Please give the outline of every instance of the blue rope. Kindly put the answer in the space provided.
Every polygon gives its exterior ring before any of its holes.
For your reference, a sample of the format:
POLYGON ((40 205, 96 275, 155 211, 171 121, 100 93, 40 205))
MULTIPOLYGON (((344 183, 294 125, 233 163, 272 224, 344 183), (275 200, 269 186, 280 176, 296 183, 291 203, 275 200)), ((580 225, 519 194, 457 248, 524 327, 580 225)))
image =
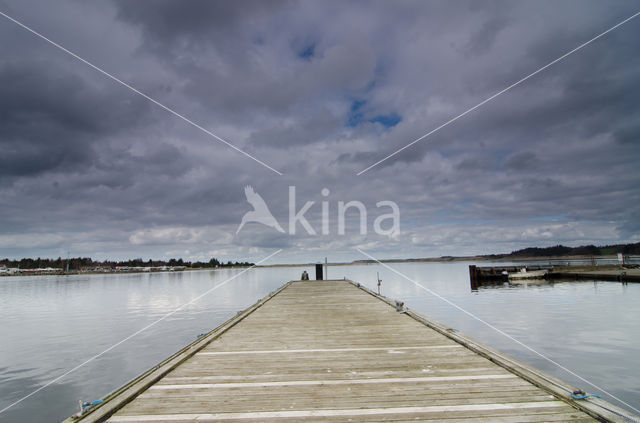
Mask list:
POLYGON ((600 396, 593 394, 587 394, 581 391, 575 391, 570 394, 573 399, 582 400, 582 399, 586 399, 590 397, 600 398, 600 396))
POLYGON ((103 401, 101 400, 97 400, 99 401, 87 402, 83 403, 82 406, 83 410, 87 410, 86 409, 99 404, 103 403, 103 401))

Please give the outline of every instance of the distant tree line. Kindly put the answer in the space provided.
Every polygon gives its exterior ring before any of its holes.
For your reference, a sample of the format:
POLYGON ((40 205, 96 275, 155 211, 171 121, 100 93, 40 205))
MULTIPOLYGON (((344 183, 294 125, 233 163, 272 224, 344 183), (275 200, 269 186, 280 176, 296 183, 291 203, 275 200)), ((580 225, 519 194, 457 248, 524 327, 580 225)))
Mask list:
POLYGON ((213 258, 206 262, 198 261, 193 262, 180 259, 172 258, 168 260, 154 260, 150 259, 145 261, 141 258, 123 261, 114 261, 110 260, 100 261, 95 261, 89 257, 80 257, 65 259, 58 257, 57 259, 41 258, 25 258, 18 260, 11 260, 7 258, 0 260, 0 265, 4 265, 7 267, 18 267, 22 269, 31 269, 51 267, 52 268, 66 268, 69 261, 69 269, 77 270, 82 268, 91 267, 96 267, 115 268, 116 266, 139 267, 180 266, 191 268, 239 267, 253 266, 253 263, 247 262, 233 262, 231 261, 223 262, 215 258, 213 258))
POLYGON ((501 258, 510 257, 549 257, 572 256, 595 256, 610 255, 620 253, 627 255, 640 255, 640 243, 633 243, 631 244, 620 244, 600 246, 590 245, 575 247, 570 247, 559 245, 541 248, 535 247, 531 247, 513 251, 509 254, 490 255, 486 257, 497 257, 501 258))

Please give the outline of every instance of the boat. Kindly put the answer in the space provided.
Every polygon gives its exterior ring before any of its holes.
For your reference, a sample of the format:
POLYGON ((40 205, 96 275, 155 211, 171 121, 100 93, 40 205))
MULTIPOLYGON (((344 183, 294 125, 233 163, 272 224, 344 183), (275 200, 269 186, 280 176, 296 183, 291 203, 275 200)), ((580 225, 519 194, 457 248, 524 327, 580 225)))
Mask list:
POLYGON ((525 280, 534 279, 544 279, 548 272, 548 270, 544 269, 540 270, 528 271, 526 267, 520 269, 520 271, 516 273, 510 273, 508 276, 508 280, 511 281, 525 280))

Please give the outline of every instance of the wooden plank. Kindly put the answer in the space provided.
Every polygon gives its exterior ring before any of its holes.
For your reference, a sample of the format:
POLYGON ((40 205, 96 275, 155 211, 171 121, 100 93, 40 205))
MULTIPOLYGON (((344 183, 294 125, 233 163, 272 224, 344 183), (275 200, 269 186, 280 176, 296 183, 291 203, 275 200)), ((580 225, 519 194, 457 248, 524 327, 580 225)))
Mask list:
POLYGON ((340 410, 336 409, 296 410, 292 411, 287 410, 272 412, 224 413, 207 414, 203 413, 199 414, 152 415, 136 416, 114 416, 108 421, 115 422, 135 422, 171 420, 176 421, 204 421, 209 420, 213 421, 247 419, 304 418, 308 417, 365 416, 390 414, 394 415, 403 414, 454 413, 460 411, 514 410, 520 410, 530 408, 565 407, 561 401, 546 401, 544 402, 532 402, 508 404, 488 404, 460 405, 389 408, 371 408, 349 409, 340 410))
POLYGON ((337 385, 346 384, 350 385, 361 384, 402 383, 435 382, 448 381, 446 382, 457 381, 498 379, 513 378, 517 378, 517 375, 507 374, 493 374, 491 375, 475 375, 431 377, 396 378, 345 380, 317 380, 295 381, 265 382, 232 383, 214 384, 199 384, 165 385, 157 384, 149 388, 157 390, 176 389, 216 389, 260 387, 297 386, 337 385))
POLYGON ((305 353, 316 353, 320 352, 324 353, 339 352, 374 351, 386 351, 391 353, 395 351, 408 350, 438 349, 441 348, 461 348, 461 345, 432 345, 430 346, 412 346, 389 348, 388 347, 384 348, 379 347, 375 348, 363 348, 321 349, 306 349, 296 350, 292 349, 278 350, 270 350, 230 351, 207 351, 196 354, 198 355, 227 355, 250 354, 282 354, 305 353))

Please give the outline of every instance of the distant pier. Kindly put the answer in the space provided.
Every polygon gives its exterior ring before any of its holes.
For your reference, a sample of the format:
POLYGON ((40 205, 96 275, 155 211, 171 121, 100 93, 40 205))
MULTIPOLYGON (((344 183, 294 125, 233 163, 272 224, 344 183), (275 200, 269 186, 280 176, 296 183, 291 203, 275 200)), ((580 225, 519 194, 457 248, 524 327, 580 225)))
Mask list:
POLYGON ((616 265, 581 266, 537 265, 482 266, 470 265, 469 270, 470 286, 473 291, 484 284, 500 283, 519 279, 523 280, 534 278, 551 281, 564 280, 594 280, 628 282, 640 282, 640 270, 637 265, 626 266, 616 265))
POLYGON ((343 280, 290 282, 115 392, 79 418, 68 418, 64 423, 131 422, 300 422, 390 421, 515 422, 569 421, 575 422, 624 421, 625 411, 597 398, 574 400, 570 395, 576 388, 429 320, 353 282, 343 280))

